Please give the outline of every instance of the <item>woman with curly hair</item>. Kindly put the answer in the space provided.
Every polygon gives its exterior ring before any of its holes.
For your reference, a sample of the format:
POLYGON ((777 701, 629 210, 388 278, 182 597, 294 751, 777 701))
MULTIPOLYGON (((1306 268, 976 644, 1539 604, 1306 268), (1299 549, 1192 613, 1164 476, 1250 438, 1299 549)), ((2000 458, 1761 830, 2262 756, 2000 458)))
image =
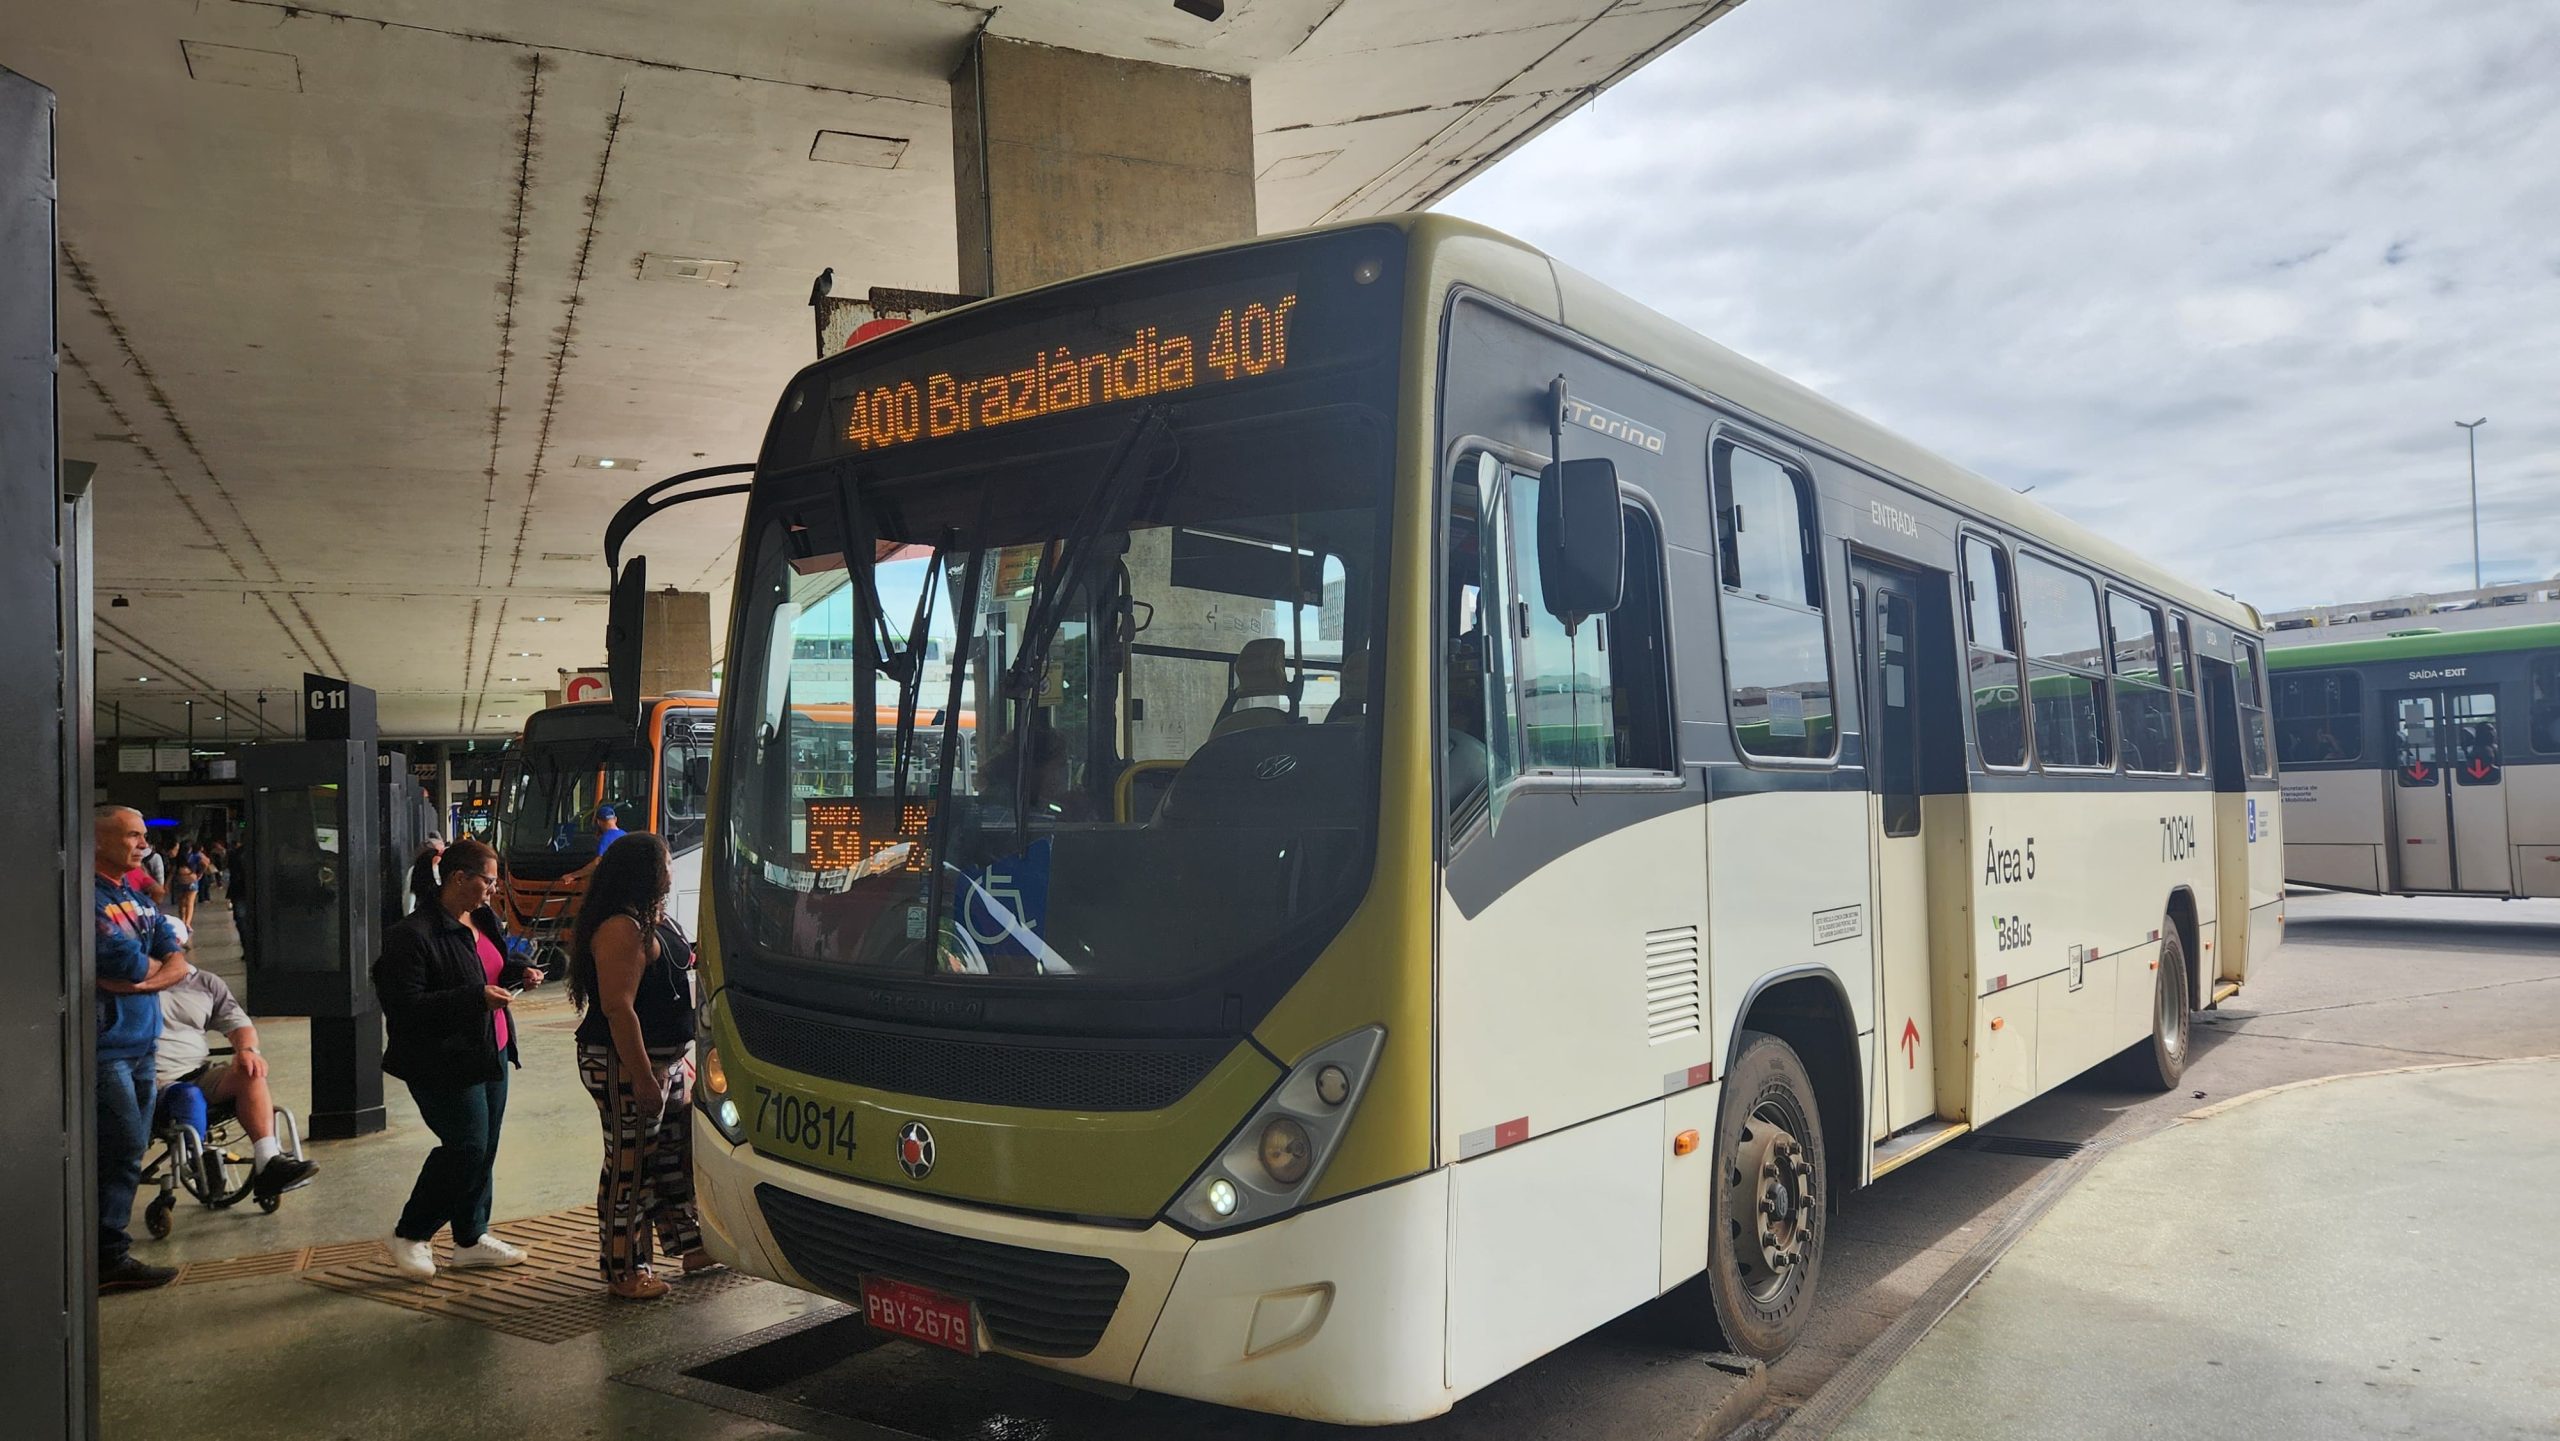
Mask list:
POLYGON ((656 834, 635 831, 614 842, 602 855, 588 883, 568 950, 571 994, 583 1012, 576 1034, 579 1076, 599 1107, 606 1142, 598 1193, 599 1269, 613 1296, 648 1301, 668 1295, 669 1284, 652 1273, 652 1239, 689 1274, 715 1264, 704 1251, 692 1194, 687 1107, 693 1035, 693 952, 689 941, 664 911, 671 884, 669 848, 656 834))

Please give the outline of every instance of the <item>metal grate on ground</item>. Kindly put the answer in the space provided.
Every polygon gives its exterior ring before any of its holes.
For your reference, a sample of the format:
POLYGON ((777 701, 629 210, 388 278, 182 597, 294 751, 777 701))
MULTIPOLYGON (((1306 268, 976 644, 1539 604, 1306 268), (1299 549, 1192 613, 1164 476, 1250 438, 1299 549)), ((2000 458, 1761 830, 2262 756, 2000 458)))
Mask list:
POLYGON ((380 1242, 353 1243, 362 1254, 303 1273, 310 1284, 418 1311, 461 1319, 528 1340, 555 1343, 600 1331, 614 1316, 697 1301, 758 1282, 725 1269, 683 1278, 670 1270, 671 1296, 644 1308, 612 1298, 596 1270, 596 1213, 591 1206, 492 1225, 495 1233, 529 1250, 528 1260, 514 1267, 454 1271, 445 1268, 452 1254, 448 1239, 434 1243, 440 1269, 434 1280, 414 1281, 395 1272, 380 1242))

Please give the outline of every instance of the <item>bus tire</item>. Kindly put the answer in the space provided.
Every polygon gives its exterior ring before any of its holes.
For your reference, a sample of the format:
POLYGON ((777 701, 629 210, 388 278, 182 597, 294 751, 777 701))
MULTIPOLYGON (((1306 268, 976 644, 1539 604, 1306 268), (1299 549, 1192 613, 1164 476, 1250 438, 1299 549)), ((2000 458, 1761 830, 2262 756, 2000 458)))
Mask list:
POLYGON ((2163 1093, 2176 1087, 2182 1077, 2191 1038, 2192 1000, 2189 994, 2188 965, 2183 942, 2172 918, 2165 918, 2157 961, 2152 1034, 2116 1057, 2115 1066, 2119 1080, 2132 1088, 2163 1093))
POLYGON ((1807 1071, 1793 1048, 1774 1035, 1746 1031, 1734 1066, 1723 1082, 1717 1124, 1708 1263, 1705 1275, 1689 1288, 1692 1310, 1703 1303, 1705 1340, 1733 1352, 1765 1359, 1777 1357, 1796 1341, 1810 1321, 1827 1229, 1828 1199, 1820 1113, 1807 1071))

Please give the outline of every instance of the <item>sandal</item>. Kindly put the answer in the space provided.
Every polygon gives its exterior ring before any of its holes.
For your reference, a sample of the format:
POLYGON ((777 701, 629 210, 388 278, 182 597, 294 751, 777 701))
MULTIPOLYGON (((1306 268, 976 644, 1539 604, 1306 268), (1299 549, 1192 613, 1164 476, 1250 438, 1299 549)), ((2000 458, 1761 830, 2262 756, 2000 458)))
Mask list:
POLYGON ((609 1293, 619 1299, 638 1301, 656 1300, 667 1296, 671 1289, 669 1283, 643 1268, 628 1277, 608 1284, 609 1293))

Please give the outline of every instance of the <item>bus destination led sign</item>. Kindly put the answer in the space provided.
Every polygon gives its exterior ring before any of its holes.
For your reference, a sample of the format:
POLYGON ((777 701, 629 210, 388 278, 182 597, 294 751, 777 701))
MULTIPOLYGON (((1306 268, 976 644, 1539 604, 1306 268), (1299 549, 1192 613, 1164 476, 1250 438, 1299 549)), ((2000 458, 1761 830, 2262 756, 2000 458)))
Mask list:
POLYGON ((872 380, 837 401, 844 409, 836 433, 845 447, 866 452, 1070 413, 1086 408, 1184 392, 1202 385, 1277 375, 1288 366, 1290 319, 1299 299, 1293 288, 1275 287, 1264 296, 1215 298, 1199 306, 1169 305, 1154 317, 1107 332, 1103 343, 1051 343, 1036 331, 1003 336, 1003 353, 984 369, 946 355, 929 357, 948 366, 915 378, 872 380), (1197 317, 1185 324, 1183 310, 1197 317))

